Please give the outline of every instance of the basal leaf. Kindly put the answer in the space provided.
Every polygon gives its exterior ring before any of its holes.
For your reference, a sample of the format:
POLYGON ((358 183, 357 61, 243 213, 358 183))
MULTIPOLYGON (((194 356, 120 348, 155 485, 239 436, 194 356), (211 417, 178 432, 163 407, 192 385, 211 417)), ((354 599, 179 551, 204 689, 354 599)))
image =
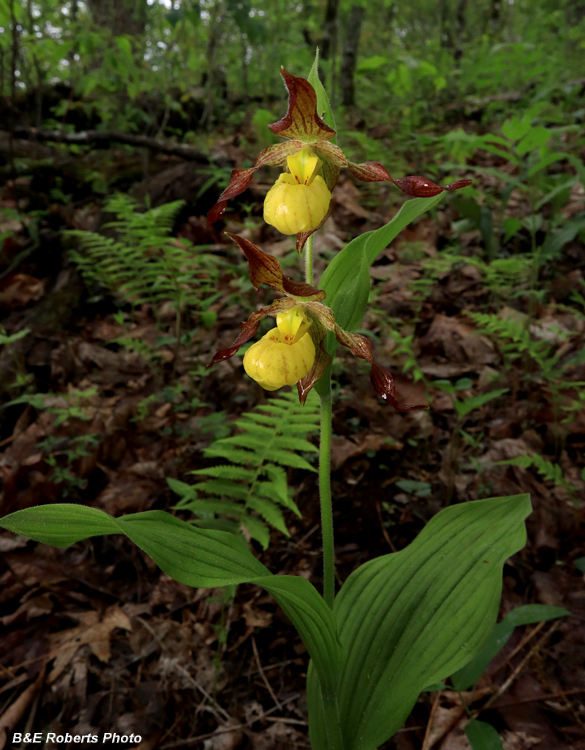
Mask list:
POLYGON ((74 543, 91 536, 120 533, 120 530, 115 520, 103 511, 85 506, 54 504, 20 510, 7 516, 0 520, 0 527, 4 528, 20 535, 57 547, 67 547, 74 543))
POLYGON ((223 532, 199 529, 162 511, 150 511, 132 514, 116 519, 99 510, 82 505, 56 504, 18 511, 0 520, 0 526, 38 541, 62 547, 92 536, 115 533, 124 533, 157 563, 162 570, 176 580, 190 586, 212 587, 237 583, 268 575, 268 571, 252 554, 240 538, 223 532))
POLYGON ((485 672, 490 662, 505 646, 517 626, 536 623, 572 614, 568 610, 552 606, 531 604, 518 607, 511 611, 494 628, 487 642, 471 661, 451 676, 451 681, 456 690, 462 691, 471 688, 485 672))
MULTIPOLYGON (((350 575, 336 599, 335 610, 341 643, 347 653, 339 682, 339 712, 346 750, 374 750, 398 730, 410 712, 421 690, 453 673, 481 649, 493 628, 501 596, 503 562, 525 544, 526 536, 523 520, 531 510, 528 494, 466 503, 445 509, 435 516, 411 545, 400 552, 370 561, 350 575)), ((310 690, 310 727, 315 724, 317 736, 323 723, 317 691, 313 685, 310 690)), ((322 750, 314 741, 314 750, 322 750)))
POLYGON ((0 527, 42 542, 58 546, 65 546, 95 535, 121 533, 127 536, 142 549, 172 578, 189 586, 212 587, 248 582, 262 586, 271 593, 293 623, 311 655, 321 687, 326 694, 332 694, 337 683, 341 661, 341 647, 337 635, 333 613, 309 581, 299 576, 274 576, 253 555, 242 540, 232 533, 195 527, 161 511, 149 511, 125 516, 115 519, 100 510, 78 505, 57 504, 21 510, 0 519, 0 527))

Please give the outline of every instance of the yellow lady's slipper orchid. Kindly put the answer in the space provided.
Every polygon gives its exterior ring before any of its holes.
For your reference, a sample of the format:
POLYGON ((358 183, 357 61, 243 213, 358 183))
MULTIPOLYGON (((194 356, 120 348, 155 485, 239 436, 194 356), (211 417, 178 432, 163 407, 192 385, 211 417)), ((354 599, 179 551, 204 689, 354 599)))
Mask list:
POLYGON ((312 369, 316 353, 313 341, 308 331, 311 323, 302 306, 298 305, 277 314, 277 328, 270 331, 247 350, 243 361, 245 372, 266 390, 273 391, 285 385, 293 385, 306 376, 312 369))
POLYGON ((281 176, 269 193, 265 202, 265 220, 285 234, 297 233, 297 250, 300 254, 309 235, 319 227, 318 216, 323 222, 327 215, 331 194, 337 182, 341 168, 347 168, 357 179, 367 182, 390 182, 411 197, 430 197, 445 191, 455 191, 470 184, 471 180, 458 180, 446 186, 440 186, 420 175, 394 179, 380 163, 371 161, 359 164, 351 162, 334 142, 336 131, 319 116, 317 109, 317 94, 309 81, 291 74, 281 68, 281 73, 289 95, 287 114, 280 120, 268 127, 272 132, 284 138, 284 142, 271 145, 260 153, 252 167, 233 170, 228 185, 208 214, 208 226, 219 220, 225 212, 228 200, 239 195, 248 188, 257 169, 267 166, 288 166, 291 172, 281 176), (291 157, 300 157, 301 164, 291 161, 291 157), (303 174, 302 179, 298 177, 299 171, 303 174))
POLYGON ((255 311, 242 323, 240 333, 231 345, 215 353, 208 367, 233 357, 241 347, 256 334, 261 320, 267 316, 276 317, 277 327, 248 349, 244 358, 244 366, 247 373, 267 390, 274 390, 284 385, 296 383, 300 402, 304 404, 309 392, 324 374, 332 360, 324 347, 324 339, 328 331, 334 335, 338 343, 349 348, 356 357, 367 360, 371 367, 370 380, 377 393, 400 412, 427 407, 401 403, 396 397, 394 380, 390 372, 374 361, 371 344, 365 336, 342 329, 336 322, 333 311, 322 303, 326 296, 326 291, 316 289, 307 283, 294 281, 286 277, 277 259, 264 252, 246 238, 228 233, 229 237, 236 242, 247 258, 250 268, 250 280, 257 291, 263 282, 284 295, 270 304, 255 311))
POLYGON ((328 212, 331 194, 323 178, 319 173, 322 161, 310 147, 304 147, 297 153, 286 158, 290 173, 282 173, 275 184, 267 194, 264 205, 264 220, 285 235, 292 235, 301 232, 309 232, 318 228, 328 212))

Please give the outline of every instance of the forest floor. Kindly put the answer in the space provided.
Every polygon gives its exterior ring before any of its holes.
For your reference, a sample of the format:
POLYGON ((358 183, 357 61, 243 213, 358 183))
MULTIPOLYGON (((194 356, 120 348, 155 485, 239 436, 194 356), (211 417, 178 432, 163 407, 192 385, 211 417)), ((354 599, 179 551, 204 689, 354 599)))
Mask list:
MULTIPOLYGON (((332 480, 339 583, 367 559, 405 548, 433 515, 448 503, 530 492, 534 510, 528 521, 528 544, 505 565, 501 616, 520 604, 539 603, 567 607, 572 616, 519 629, 466 700, 473 712, 499 729, 505 750, 585 750, 585 593, 583 574, 574 562, 585 555, 584 483, 585 408, 559 414, 558 397, 528 355, 511 356, 471 322, 468 311, 525 315, 529 298, 502 299, 486 287, 477 267, 462 260, 429 280, 424 264, 450 243, 456 213, 450 200, 443 200, 436 213, 407 228, 373 266, 374 298, 361 328, 371 331, 376 359, 394 372, 401 401, 430 404, 427 411, 397 414, 370 389, 368 368, 342 351, 336 372, 332 480), (461 401, 493 386, 507 391, 459 419, 450 394, 430 385, 434 380, 470 378, 469 386, 456 394, 461 401), (535 453, 560 466, 565 480, 556 483, 533 468, 495 463, 535 453), (410 351, 416 360, 417 382, 401 372, 410 351), (390 334, 399 325, 402 340, 390 334)), ((207 327, 193 316, 194 336, 179 352, 171 345, 154 348, 162 333, 172 334, 174 311, 126 304, 124 321, 112 296, 91 294, 65 256, 61 231, 69 228, 98 230, 104 218, 90 193, 59 203, 46 197, 55 177, 6 179, 0 187, 0 231, 13 235, 4 242, 4 271, 0 280, 0 305, 6 335, 27 328, 30 333, 4 349, 0 376, 3 387, 19 378, 20 393, 43 394, 43 399, 5 407, 0 436, 1 515, 41 503, 78 501, 117 515, 152 509, 171 510, 178 502, 165 481, 169 477, 188 481, 187 472, 208 464, 201 451, 239 415, 269 397, 243 373, 241 356, 205 371, 214 350, 230 345, 248 314, 272 297, 240 284, 246 262, 218 229, 206 230, 204 218, 215 188, 194 200, 206 176, 174 159, 155 157, 150 164, 153 182, 163 169, 177 169, 171 191, 160 188, 158 202, 184 197, 190 202, 177 223, 176 233, 226 260, 207 327), (151 344, 151 357, 115 342, 122 336, 151 344)), ((0 747, 10 747, 11 731, 81 734, 111 732, 141 735, 140 749, 285 750, 308 748, 305 682, 309 656, 292 626, 267 593, 251 585, 232 592, 191 589, 168 578, 125 537, 98 537, 60 550, 0 532, 0 747)), ((302 517, 286 515, 290 537, 273 530, 268 549, 253 548, 271 572, 305 576, 321 587, 318 488, 314 472, 288 471, 302 517)), ((585 269, 585 246, 577 239, 568 246, 563 261, 541 282, 548 295, 534 310, 534 332, 566 360, 584 349, 585 323, 567 302, 585 269)), ((333 216, 315 241, 317 278, 329 258, 352 236, 385 224, 397 209, 392 187, 360 188, 344 177, 334 192, 333 216)), ((387 750, 464 750, 467 714, 456 692, 423 693, 404 728, 383 747, 387 750)), ((225 229, 239 231, 290 265, 293 244, 262 225, 258 217, 269 176, 253 185, 251 218, 243 227, 232 216, 225 229)), ((140 161, 122 148, 108 152, 128 190, 140 169, 140 161)), ((480 233, 471 231, 461 238, 464 257, 481 253, 480 233)), ((228 140, 220 147, 228 160, 242 159, 237 146, 228 140)), ((585 365, 576 363, 569 375, 576 382, 585 380, 585 365)), ((570 386, 559 395, 570 403, 570 386)), ((293 265, 286 272, 300 279, 293 265)))

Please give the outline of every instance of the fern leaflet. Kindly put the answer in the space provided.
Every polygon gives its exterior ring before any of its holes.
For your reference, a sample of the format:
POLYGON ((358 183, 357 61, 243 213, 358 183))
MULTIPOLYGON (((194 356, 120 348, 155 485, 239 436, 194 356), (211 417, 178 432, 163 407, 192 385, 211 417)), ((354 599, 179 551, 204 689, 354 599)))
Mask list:
POLYGON ((281 394, 271 398, 268 404, 259 405, 253 410, 242 415, 233 425, 241 431, 233 436, 216 440, 203 452, 206 457, 223 459, 228 462, 190 472, 205 479, 191 485, 171 479, 167 480, 171 489, 182 497, 175 508, 190 511, 197 517, 194 524, 235 532, 242 531, 246 536, 256 539, 264 549, 269 545, 270 525, 288 536, 282 509, 290 509, 299 517, 300 511, 292 498, 292 491, 288 488, 286 469, 290 467, 310 471, 316 470, 300 453, 318 452, 317 448, 305 438, 318 429, 319 418, 318 397, 311 391, 304 407, 299 405, 296 393, 281 394))
POLYGON ((536 453, 522 455, 511 459, 495 462, 494 465, 507 465, 518 466, 522 468, 527 469, 533 466, 543 477, 546 481, 551 481, 557 486, 562 487, 570 493, 574 493, 576 488, 565 479, 561 466, 553 463, 536 453))
POLYGON ((206 251, 207 247, 193 247, 187 242, 170 237, 174 222, 184 202, 177 201, 138 213, 139 204, 127 195, 120 194, 110 197, 104 204, 105 210, 116 215, 117 219, 104 226, 116 230, 117 240, 92 232, 78 230, 67 232, 67 236, 81 241, 82 251, 70 249, 67 257, 75 263, 89 288, 96 283, 118 297, 125 298, 134 304, 146 303, 157 304, 170 300, 178 311, 190 306, 205 311, 217 297, 216 289, 220 267, 226 264, 223 259, 206 251))

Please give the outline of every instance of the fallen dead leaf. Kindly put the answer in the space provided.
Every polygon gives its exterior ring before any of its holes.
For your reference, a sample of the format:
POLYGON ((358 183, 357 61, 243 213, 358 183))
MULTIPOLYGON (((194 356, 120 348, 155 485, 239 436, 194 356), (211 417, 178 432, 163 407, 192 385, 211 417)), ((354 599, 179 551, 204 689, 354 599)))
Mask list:
POLYGON ((0 289, 0 306, 8 308, 24 306, 32 300, 36 301, 43 297, 46 280, 41 280, 26 274, 19 273, 8 277, 2 282, 0 289))
POLYGON ((48 682, 52 684, 72 661, 78 649, 85 645, 89 645, 90 649, 98 659, 104 663, 108 662, 111 656, 110 645, 110 638, 113 630, 120 628, 131 632, 132 628, 129 617, 116 605, 107 609, 101 622, 97 612, 93 611, 78 613, 72 613, 82 624, 75 628, 55 633, 50 635, 51 650, 57 653, 53 668, 48 677, 48 682))
POLYGON ((360 204, 360 190, 349 180, 344 180, 337 185, 333 195, 333 199, 334 203, 340 206, 348 212, 359 218, 370 219, 370 212, 366 211, 360 204))
POLYGON ((475 365, 481 365, 492 364, 498 360, 498 355, 494 344, 489 338, 478 333, 471 324, 455 316, 448 316, 439 312, 434 318, 430 328, 424 337, 420 339, 420 344, 442 354, 452 363, 462 362, 466 361, 475 365))
POLYGON ((34 683, 29 686, 19 697, 0 717, 0 750, 6 746, 7 738, 7 733, 13 729, 21 719, 26 711, 43 682, 45 674, 44 668, 34 683))
POLYGON ((362 455, 371 450, 376 452, 383 449, 402 450, 403 444, 386 435, 374 434, 364 431, 364 432, 354 435, 352 440, 344 437, 336 438, 332 438, 331 449, 332 470, 337 470, 350 458, 362 455))
POLYGON ((28 599, 13 613, 0 618, 0 623, 6 627, 11 625, 20 618, 24 618, 27 622, 38 617, 43 617, 51 613, 54 605, 52 600, 47 594, 42 595, 28 599))

